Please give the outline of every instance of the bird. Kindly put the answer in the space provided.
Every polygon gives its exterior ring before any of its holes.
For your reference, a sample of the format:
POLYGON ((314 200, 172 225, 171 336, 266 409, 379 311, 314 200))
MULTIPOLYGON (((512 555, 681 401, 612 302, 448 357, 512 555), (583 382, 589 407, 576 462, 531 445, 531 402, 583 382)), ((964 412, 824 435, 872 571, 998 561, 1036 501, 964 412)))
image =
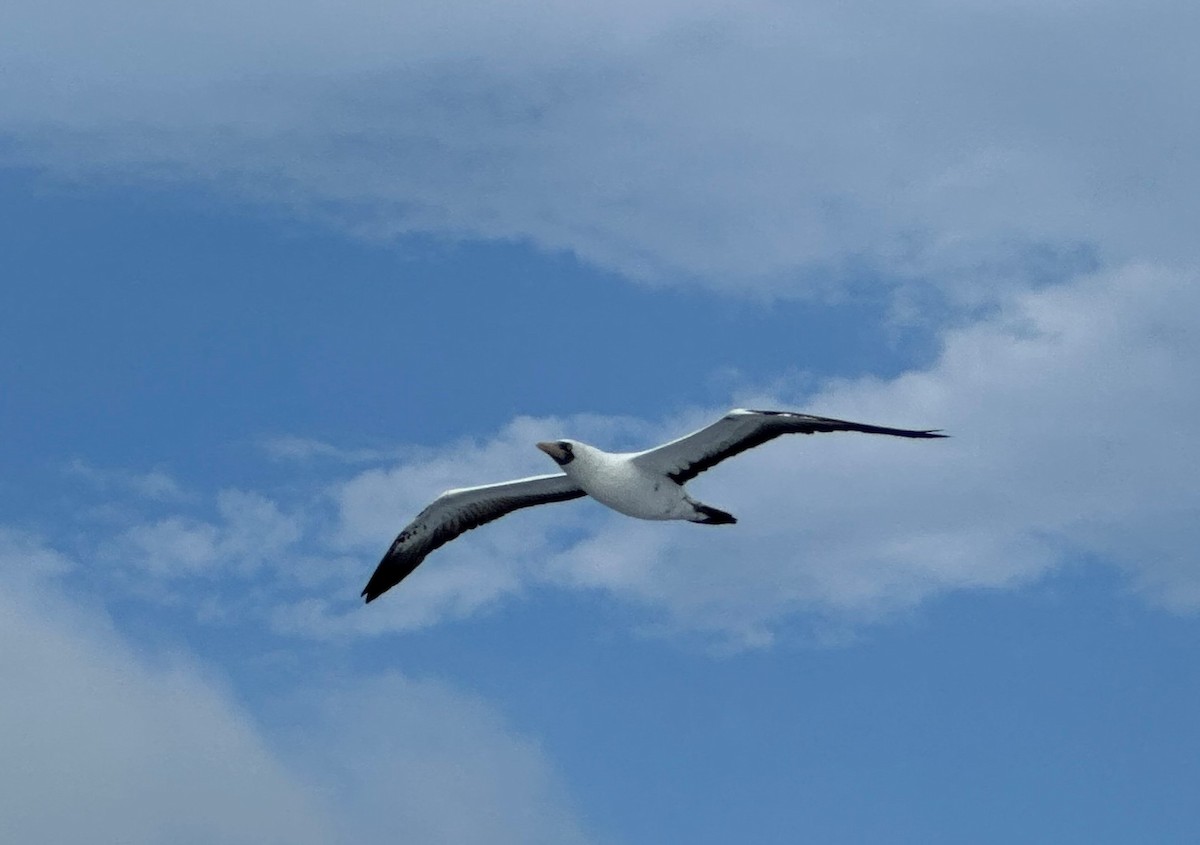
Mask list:
POLYGON ((560 472, 443 492, 397 535, 360 594, 369 603, 405 579, 430 553, 464 533, 523 508, 590 497, 624 515, 645 520, 683 520, 706 525, 736 524, 737 519, 731 514, 693 499, 684 487, 692 479, 726 459, 786 434, 806 434, 847 431, 911 438, 944 438, 940 430, 914 430, 877 426, 796 412, 737 408, 711 424, 685 436, 639 453, 610 453, 577 440, 565 439, 535 443, 560 467, 560 472))

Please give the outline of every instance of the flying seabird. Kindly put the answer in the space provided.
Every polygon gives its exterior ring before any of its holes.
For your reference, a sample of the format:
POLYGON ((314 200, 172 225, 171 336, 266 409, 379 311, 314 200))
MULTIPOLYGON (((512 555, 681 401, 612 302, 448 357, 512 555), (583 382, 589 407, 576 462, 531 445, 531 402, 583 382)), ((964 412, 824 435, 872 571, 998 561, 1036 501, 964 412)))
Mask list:
POLYGON ((733 515, 691 499, 683 485, 723 460, 785 434, 851 431, 915 438, 945 438, 938 430, 911 430, 883 427, 793 412, 735 409, 705 428, 646 451, 631 453, 610 453, 575 440, 566 439, 535 444, 561 467, 562 472, 474 487, 449 490, 441 494, 399 533, 361 593, 368 603, 407 577, 431 552, 465 532, 523 508, 589 496, 624 515, 649 520, 684 520, 709 525, 733 524, 737 521, 733 515))

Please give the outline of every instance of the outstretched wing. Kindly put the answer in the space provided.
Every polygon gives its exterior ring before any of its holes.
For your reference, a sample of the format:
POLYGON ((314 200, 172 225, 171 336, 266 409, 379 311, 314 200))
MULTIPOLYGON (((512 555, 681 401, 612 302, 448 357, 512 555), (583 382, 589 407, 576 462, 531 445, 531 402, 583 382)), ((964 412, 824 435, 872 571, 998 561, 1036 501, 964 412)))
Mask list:
POLYGON ((946 436, 935 430, 911 430, 883 427, 791 412, 735 409, 713 424, 683 437, 637 455, 632 459, 639 466, 666 475, 679 484, 684 484, 721 461, 785 434, 810 434, 820 432, 853 431, 913 438, 938 438, 946 436))
POLYGON ((586 494, 563 473, 533 477, 489 485, 446 491, 427 507, 398 535, 372 575, 361 595, 370 602, 408 576, 430 553, 463 533, 523 508, 582 497, 586 494))

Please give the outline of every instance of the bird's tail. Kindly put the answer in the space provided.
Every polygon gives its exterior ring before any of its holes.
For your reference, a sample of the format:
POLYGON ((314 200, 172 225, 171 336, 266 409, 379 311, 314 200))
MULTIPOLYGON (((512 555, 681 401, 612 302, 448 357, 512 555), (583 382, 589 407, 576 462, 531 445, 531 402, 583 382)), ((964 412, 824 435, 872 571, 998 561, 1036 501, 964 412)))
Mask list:
POLYGON ((700 524, 713 525, 734 524, 738 521, 732 514, 700 503, 692 502, 695 512, 695 517, 689 520, 700 524))

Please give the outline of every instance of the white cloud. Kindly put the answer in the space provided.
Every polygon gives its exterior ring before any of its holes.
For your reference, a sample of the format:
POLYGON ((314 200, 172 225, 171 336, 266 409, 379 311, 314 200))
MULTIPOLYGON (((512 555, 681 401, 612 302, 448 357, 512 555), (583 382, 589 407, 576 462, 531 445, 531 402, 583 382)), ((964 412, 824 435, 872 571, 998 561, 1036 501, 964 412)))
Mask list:
MULTIPOLYGON (((870 379, 834 383, 807 397, 778 394, 740 396, 741 404, 807 408, 825 414, 904 426, 942 426, 955 435, 949 441, 904 441, 848 435, 787 439, 739 457, 693 482, 694 494, 741 517, 737 527, 712 529, 686 524, 642 524, 572 503, 508 518, 444 548, 366 616, 356 609, 340 620, 355 627, 398 625, 400 607, 424 624, 419 607, 443 616, 455 597, 472 609, 535 580, 607 592, 646 608, 671 629, 704 631, 747 644, 765 644, 788 618, 819 619, 834 625, 877 619, 949 590, 1018 587, 1083 551, 1127 570, 1135 587, 1155 602, 1186 611, 1200 607, 1200 567, 1195 558, 1200 507, 1193 469, 1200 464, 1200 393, 1192 385, 1200 359, 1200 340, 1191 325, 1200 305, 1197 277, 1136 266, 1013 297, 997 314, 945 334, 942 356, 930 367, 889 381, 870 379)), ((444 486, 514 476, 533 467, 506 464, 503 456, 523 456, 535 433, 509 430, 481 450, 455 450, 427 462, 359 475, 342 489, 342 526, 382 547, 403 519, 444 486)), ((640 433, 646 444, 673 436, 720 412, 716 409, 640 433)))
POLYGON ((165 579, 201 574, 218 577, 231 569, 246 575, 258 570, 265 562, 276 560, 301 537, 301 527, 296 517, 281 513, 276 503, 258 494, 231 489, 220 492, 216 498, 217 521, 211 522, 184 516, 170 516, 148 523, 137 524, 123 531, 106 549, 107 556, 165 579))
POLYGON ((1196 5, 1178 0, 1087 3, 777 3, 506 3, 227 3, 205 4, 18 0, 0 13, 0 47, 9 62, 0 86, 0 132, 8 136, 8 161, 40 164, 60 173, 189 178, 326 217, 365 233, 432 232, 450 236, 523 239, 646 278, 785 292, 802 291, 829 277, 809 270, 865 263, 899 276, 933 270, 976 297, 1033 261, 1071 265, 1081 241, 1108 258, 1195 259, 1189 212, 1200 182, 1200 166, 1190 153, 1200 118, 1189 106, 1200 72, 1190 58, 1198 24, 1196 5), (1050 246, 1032 257, 1024 251, 1031 242, 1050 246))
POLYGON ((849 436, 786 442, 754 451, 696 480, 695 493, 743 518, 736 529, 702 534, 680 525, 666 543, 648 543, 640 561, 629 560, 644 540, 615 525, 559 561, 565 580, 600 587, 662 607, 676 626, 724 631, 755 641, 766 638, 782 617, 798 611, 867 620, 951 589, 1021 585, 1081 551, 1124 568, 1148 598, 1177 608, 1196 609, 1200 569, 1194 550, 1200 537, 1200 501, 1193 470, 1200 462, 1200 397, 1192 376, 1200 362, 1200 339, 1190 325, 1200 303, 1196 277, 1137 266, 1054 288, 1021 294, 990 319, 946 333, 942 356, 931 368, 889 381, 863 380, 834 384, 806 399, 805 406, 830 415, 912 426, 943 426, 955 436, 946 442, 912 442, 849 436))
POLYGON ((946 428, 954 437, 944 441, 910 441, 849 435, 789 438, 743 455, 693 481, 692 494, 740 517, 735 528, 637 523, 585 500, 524 511, 468 534, 437 552, 397 589, 365 609, 357 594, 386 545, 407 520, 444 489, 552 471, 532 443, 566 433, 611 449, 641 448, 703 425, 725 409, 697 409, 663 423, 581 416, 561 419, 519 418, 487 441, 462 441, 326 485, 285 517, 272 501, 256 494, 223 494, 219 521, 202 522, 180 515, 129 528, 116 546, 156 585, 208 572, 218 592, 213 606, 234 601, 282 631, 326 638, 418 628, 483 611, 535 584, 604 591, 644 610, 647 624, 714 635, 728 643, 766 644, 793 619, 834 628, 883 618, 950 590, 1019 587, 1083 553, 1125 569, 1134 588, 1155 603, 1182 611, 1200 608, 1200 567, 1196 560, 1200 504, 1193 469, 1200 464, 1200 393, 1192 385, 1200 360, 1200 339, 1192 325, 1200 304, 1197 276, 1137 265, 1009 296, 998 311, 943 333, 941 354, 929 367, 889 379, 837 381, 805 393, 778 389, 735 396, 740 405, 804 408, 818 413, 901 426, 946 428))
POLYGON ((0 838, 10 842, 231 843, 381 843, 394 841, 477 843, 587 842, 553 766, 534 742, 514 733, 486 703, 434 680, 414 681, 395 674, 372 681, 304 677, 304 690, 293 693, 293 706, 273 708, 275 723, 259 723, 209 670, 202 670, 184 656, 156 654, 125 639, 101 612, 84 610, 56 588, 54 578, 71 572, 70 562, 32 537, 0 527, 0 674, 5 678, 0 713, 0 838))

